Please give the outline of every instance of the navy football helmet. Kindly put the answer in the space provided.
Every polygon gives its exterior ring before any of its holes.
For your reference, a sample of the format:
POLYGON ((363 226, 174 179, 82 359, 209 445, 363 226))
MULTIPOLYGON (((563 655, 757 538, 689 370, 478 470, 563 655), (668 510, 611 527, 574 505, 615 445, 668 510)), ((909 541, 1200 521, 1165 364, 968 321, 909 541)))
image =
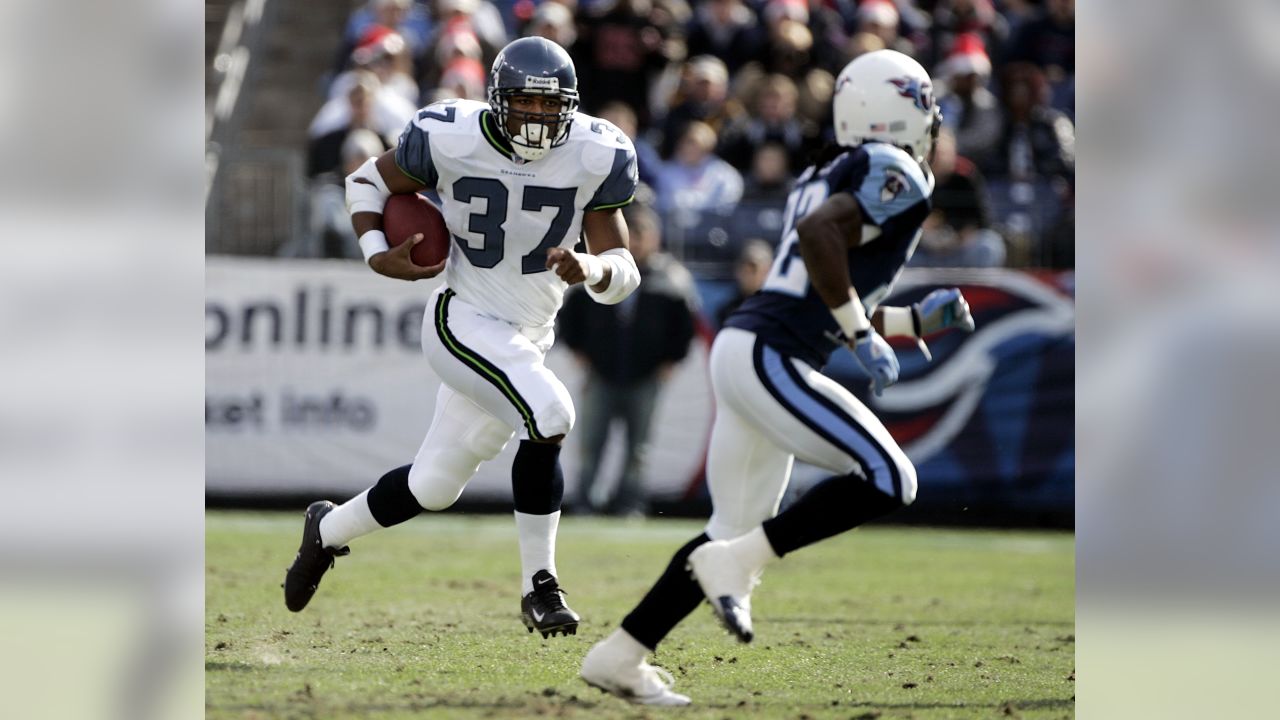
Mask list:
POLYGON ((510 142, 516 154, 526 160, 539 160, 552 148, 563 144, 567 139, 572 118, 579 104, 576 71, 572 60, 566 51, 554 42, 541 37, 526 37, 511 42, 497 55, 492 67, 488 97, 490 106, 497 117, 499 129, 510 142), (554 95, 562 101, 558 113, 541 113, 512 110, 510 100, 514 95, 554 95), (512 134, 508 120, 514 120, 520 130, 512 134))

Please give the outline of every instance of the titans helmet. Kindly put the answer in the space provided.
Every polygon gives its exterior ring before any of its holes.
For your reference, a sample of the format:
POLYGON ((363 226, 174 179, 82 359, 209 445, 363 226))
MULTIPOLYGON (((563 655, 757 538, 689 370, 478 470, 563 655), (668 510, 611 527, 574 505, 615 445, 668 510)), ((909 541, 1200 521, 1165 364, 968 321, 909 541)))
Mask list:
POLYGON ((579 104, 576 73, 573 62, 567 52, 556 43, 541 37, 526 37, 511 42, 498 54, 492 66, 488 99, 501 131, 508 139, 517 155, 528 161, 540 159, 552 148, 563 144, 567 139, 573 115, 579 104), (554 95, 561 99, 559 113, 535 113, 513 110, 509 102, 514 95, 554 95), (519 131, 513 134, 509 127, 509 118, 518 124, 519 131))
POLYGON ((908 151, 920 162, 927 160, 941 123, 941 114, 934 100, 932 82, 926 71, 913 59, 899 52, 885 49, 866 53, 849 62, 837 78, 833 101, 833 112, 837 144, 844 146, 853 146, 863 142, 874 140, 890 143, 908 151))

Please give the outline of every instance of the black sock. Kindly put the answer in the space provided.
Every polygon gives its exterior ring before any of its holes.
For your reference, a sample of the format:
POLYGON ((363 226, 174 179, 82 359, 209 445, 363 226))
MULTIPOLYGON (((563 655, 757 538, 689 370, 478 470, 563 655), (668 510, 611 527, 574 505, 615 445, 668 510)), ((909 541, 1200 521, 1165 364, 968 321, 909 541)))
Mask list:
POLYGON ((780 557, 801 548, 858 526, 902 507, 901 503, 891 495, 885 494, 857 475, 831 477, 822 481, 808 490, 785 511, 763 523, 763 530, 774 550, 780 557))
POLYGON ((704 598, 702 591, 686 567, 689 554, 700 545, 710 540, 704 532, 692 540, 677 551, 666 569, 643 599, 622 622, 622 628, 638 641, 652 650, 686 617, 693 611, 704 598))
POLYGON ((411 465, 405 465, 387 472, 369 491, 367 498, 370 511, 375 520, 383 527, 389 527, 406 521, 420 514, 423 509, 409 488, 408 479, 411 465))
POLYGON ((515 510, 524 514, 548 515, 561 509, 564 485, 563 473, 559 461, 561 445, 521 440, 512 467, 512 485, 515 510))

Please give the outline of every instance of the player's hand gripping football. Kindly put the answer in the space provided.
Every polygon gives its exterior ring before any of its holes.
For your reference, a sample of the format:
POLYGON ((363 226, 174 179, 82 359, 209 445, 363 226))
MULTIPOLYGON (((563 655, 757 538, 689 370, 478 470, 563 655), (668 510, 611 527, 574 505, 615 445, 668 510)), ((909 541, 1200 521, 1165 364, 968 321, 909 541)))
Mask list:
POLYGON ((959 328, 967 332, 974 332, 975 324, 969 307, 959 288, 936 289, 919 302, 911 306, 918 332, 917 343, 925 357, 931 362, 931 355, 923 339, 924 336, 950 328, 959 328))
POLYGON ((877 396, 881 395, 884 389, 897 382, 899 375, 899 363, 895 353, 889 344, 874 329, 870 329, 864 337, 850 341, 850 348, 861 365, 872 378, 872 388, 877 396))
POLYGON ((411 254, 413 247, 424 239, 424 235, 419 233, 412 236, 406 241, 388 250, 373 255, 369 260, 369 268, 385 276, 410 281, 433 278, 444 270, 447 259, 433 266, 419 266, 413 260, 411 254))

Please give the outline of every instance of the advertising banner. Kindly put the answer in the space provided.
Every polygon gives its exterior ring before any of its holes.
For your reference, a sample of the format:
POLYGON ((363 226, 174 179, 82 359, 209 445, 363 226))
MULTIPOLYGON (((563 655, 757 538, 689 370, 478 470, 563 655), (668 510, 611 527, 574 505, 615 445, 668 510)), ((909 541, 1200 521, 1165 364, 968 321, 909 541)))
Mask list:
POLYGON ((977 321, 974 334, 950 330, 929 339, 932 363, 909 340, 892 342, 902 367, 899 382, 878 398, 868 391, 869 380, 849 353, 837 353, 825 371, 855 392, 882 420, 917 466, 920 488, 915 510, 946 510, 956 521, 963 512, 990 518, 1006 517, 1030 524, 1069 524, 1074 506, 1074 381, 1075 377, 1074 274, 1070 272, 1034 272, 1007 270, 924 269, 905 271, 885 305, 910 305, 938 287, 960 287, 977 321))
MULTIPOLYGON (((314 493, 338 497, 354 494, 376 481, 386 470, 411 462, 430 424, 439 381, 420 352, 420 333, 425 304, 439 281, 399 282, 375 274, 358 262, 210 257, 207 263, 206 338, 206 488, 210 497, 314 493)), ((699 341, 660 395, 649 457, 648 488, 657 496, 681 497, 700 473, 712 416, 712 399, 706 372, 706 344, 699 341)), ((483 464, 461 500, 510 498, 510 465, 517 443, 511 442, 498 458, 483 464)), ((553 348, 546 362, 576 396, 584 376, 567 350, 553 348)), ((578 449, 572 433, 562 454, 568 498, 577 482, 578 449)), ((606 472, 616 457, 605 456, 606 472)))
MULTIPOLYGON (((207 267, 206 342, 206 488, 210 497, 268 495, 350 496, 373 483, 384 471, 411 461, 430 423, 439 381, 419 351, 423 310, 436 281, 400 282, 380 277, 357 262, 210 258, 207 267)), ((976 333, 945 332, 929 340, 934 361, 928 363, 912 342, 894 342, 903 369, 899 383, 877 398, 868 391, 868 381, 850 353, 837 352, 825 372, 847 386, 879 415, 919 468, 919 509, 1025 515, 1025 519, 1071 517, 1074 488, 1074 290, 1072 273, 931 269, 906 271, 886 304, 907 305, 938 287, 961 286, 977 321, 976 333)), ((657 501, 705 497, 702 470, 714 408, 706 367, 709 337, 702 337, 662 391, 653 427, 645 485, 657 501)), ((483 464, 461 500, 509 500, 514 441, 496 459, 483 464)), ((546 363, 579 398, 584 375, 566 350, 555 346, 546 363)), ((567 497, 573 497, 579 462, 576 433, 570 434, 563 457, 567 497)), ((823 471, 797 464, 795 487, 800 489, 821 476, 823 471)), ((619 459, 614 442, 600 482, 609 485, 619 459)))

